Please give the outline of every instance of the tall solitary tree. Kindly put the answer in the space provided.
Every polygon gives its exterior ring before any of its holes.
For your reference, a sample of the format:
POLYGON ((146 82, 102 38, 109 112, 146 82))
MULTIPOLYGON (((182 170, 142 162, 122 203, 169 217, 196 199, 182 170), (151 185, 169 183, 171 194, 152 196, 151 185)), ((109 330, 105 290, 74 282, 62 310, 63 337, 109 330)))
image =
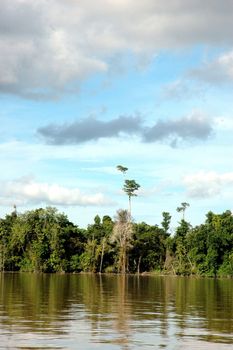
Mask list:
POLYGON ((122 172, 124 175, 128 170, 128 168, 121 165, 119 165, 116 167, 118 171, 122 172))
POLYGON ((123 188, 123 191, 128 195, 129 203, 129 216, 131 220, 131 197, 136 196, 138 195, 135 193, 140 187, 140 185, 134 180, 125 180, 123 188))
POLYGON ((190 204, 186 202, 182 202, 180 207, 177 207, 177 212, 182 212, 182 219, 185 220, 185 212, 188 206, 189 208, 190 204))

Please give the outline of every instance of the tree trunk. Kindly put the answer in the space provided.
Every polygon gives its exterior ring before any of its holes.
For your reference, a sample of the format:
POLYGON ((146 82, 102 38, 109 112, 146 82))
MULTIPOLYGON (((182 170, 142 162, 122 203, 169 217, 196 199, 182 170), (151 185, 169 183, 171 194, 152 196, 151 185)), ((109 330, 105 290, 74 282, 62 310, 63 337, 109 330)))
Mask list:
POLYGON ((122 273, 125 274, 126 272, 126 250, 125 243, 123 247, 122 258, 122 273))
POLYGON ((129 220, 131 223, 131 196, 129 196, 129 220))
POLYGON ((102 271, 103 260, 104 254, 105 245, 105 241, 103 238, 102 250, 101 255, 100 270, 99 272, 101 273, 102 271))
POLYGON ((138 260, 137 269, 137 273, 140 274, 140 268, 141 260, 142 256, 140 255, 138 260))

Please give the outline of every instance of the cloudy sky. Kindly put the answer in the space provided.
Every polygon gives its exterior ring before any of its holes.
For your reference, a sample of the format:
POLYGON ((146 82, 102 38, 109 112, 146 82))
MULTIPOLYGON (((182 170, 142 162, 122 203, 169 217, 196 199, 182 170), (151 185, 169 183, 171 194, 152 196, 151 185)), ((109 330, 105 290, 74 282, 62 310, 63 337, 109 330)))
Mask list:
POLYGON ((232 162, 233 130, 233 37, 232 33, 233 13, 233 0, 172 0, 168 2, 157 0, 1 0, 0 21, 0 150, 1 171, 0 176, 0 217, 12 211, 15 203, 19 212, 38 207, 55 206, 73 221, 83 227, 92 222, 96 214, 113 216, 119 208, 127 208, 127 197, 121 190, 124 179, 135 179, 141 186, 138 196, 133 199, 133 216, 136 221, 145 221, 151 224, 160 224, 162 211, 168 211, 172 214, 174 227, 181 216, 175 211, 181 202, 188 202, 187 219, 194 225, 203 222, 208 211, 221 212, 227 209, 233 209, 233 166, 232 162), (129 168, 125 178, 115 167, 120 164, 129 168))

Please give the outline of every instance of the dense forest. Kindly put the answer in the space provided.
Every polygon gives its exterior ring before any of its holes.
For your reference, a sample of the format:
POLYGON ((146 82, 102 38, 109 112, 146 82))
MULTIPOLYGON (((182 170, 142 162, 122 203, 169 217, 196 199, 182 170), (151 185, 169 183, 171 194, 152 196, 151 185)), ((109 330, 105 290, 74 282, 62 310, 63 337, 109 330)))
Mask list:
MULTIPOLYGON (((94 222, 83 229, 69 221, 66 215, 58 212, 57 208, 47 207, 19 213, 15 210, 0 220, 0 271, 60 272, 90 272, 121 273, 133 273, 154 272, 166 274, 183 275, 223 276, 233 276, 233 217, 231 211, 226 211, 221 214, 208 213, 203 224, 193 227, 185 219, 184 215, 172 235, 170 229, 171 215, 167 212, 162 212, 161 223, 157 225, 150 225, 144 222, 138 223, 133 222, 130 212, 126 210, 119 210, 114 218, 107 216, 101 218, 96 214, 94 222)), ((179 210, 184 214, 186 202, 179 210)))

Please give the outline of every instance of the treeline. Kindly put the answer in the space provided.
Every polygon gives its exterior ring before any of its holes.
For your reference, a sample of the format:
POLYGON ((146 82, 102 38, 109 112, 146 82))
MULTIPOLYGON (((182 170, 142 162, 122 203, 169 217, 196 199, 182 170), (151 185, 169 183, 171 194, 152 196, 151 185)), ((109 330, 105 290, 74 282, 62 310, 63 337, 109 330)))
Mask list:
POLYGON ((70 222, 65 214, 58 212, 56 208, 49 207, 29 211, 19 214, 15 211, 0 220, 0 271, 9 271, 52 272, 95 272, 118 273, 139 273, 156 271, 162 273, 182 275, 227 276, 233 276, 233 217, 229 210, 221 214, 207 213, 205 222, 193 228, 183 217, 179 223, 173 235, 171 235, 170 228, 171 215, 167 212, 162 212, 161 225, 149 225, 145 222, 137 223, 132 222, 129 212, 125 210, 119 210, 114 220, 108 216, 101 218, 97 215, 92 223, 86 229, 82 229, 70 222))

